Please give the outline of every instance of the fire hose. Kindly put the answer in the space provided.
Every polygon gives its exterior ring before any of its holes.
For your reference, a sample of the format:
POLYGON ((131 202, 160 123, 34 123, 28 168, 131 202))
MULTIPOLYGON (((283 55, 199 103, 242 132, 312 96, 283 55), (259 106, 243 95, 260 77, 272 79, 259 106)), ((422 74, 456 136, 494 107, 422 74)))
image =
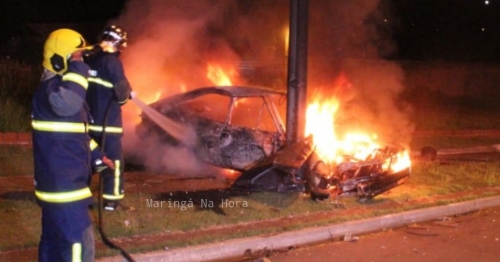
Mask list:
MULTIPOLYGON (((106 246, 113 249, 120 251, 121 255, 129 262, 133 262, 135 261, 126 250, 119 246, 115 243, 110 240, 105 233, 103 224, 104 220, 103 214, 103 196, 104 190, 103 175, 99 172, 99 186, 98 209, 98 228, 102 239, 106 246)), ((108 116, 109 112, 112 102, 112 98, 111 98, 106 108, 105 115, 103 123, 103 127, 101 135, 100 149, 102 153, 104 149, 106 133, 105 130, 108 116)))
MULTIPOLYGON (((191 138, 195 135, 188 132, 186 134, 186 129, 184 129, 184 134, 181 135, 181 129, 172 123, 174 122, 169 122, 167 126, 162 122, 157 119, 160 118, 164 121, 170 120, 163 116, 158 116, 158 113, 148 107, 133 95, 129 98, 136 103, 140 107, 151 115, 153 115, 153 119, 155 119, 157 123, 159 122, 164 129, 172 134, 173 133, 175 137, 187 145, 191 145, 192 141, 195 140, 191 138), (175 127, 179 129, 171 129, 175 127)), ((99 186, 98 211, 98 226, 99 232, 104 243, 109 247, 116 250, 120 251, 121 255, 125 258, 130 262, 134 262, 134 260, 127 251, 113 242, 107 237, 105 233, 103 224, 104 218, 102 213, 103 211, 103 177, 100 172, 99 186)), ((110 108, 113 101, 111 98, 106 108, 105 115, 103 123, 103 128, 101 134, 100 149, 102 153, 105 145, 106 136, 106 132, 105 131, 110 108)))

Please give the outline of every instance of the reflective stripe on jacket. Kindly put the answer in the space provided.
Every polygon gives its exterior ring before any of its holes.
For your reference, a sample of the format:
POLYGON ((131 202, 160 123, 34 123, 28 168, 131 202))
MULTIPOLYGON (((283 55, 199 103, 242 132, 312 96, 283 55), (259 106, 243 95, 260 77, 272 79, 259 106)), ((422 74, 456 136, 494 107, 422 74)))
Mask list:
POLYGON ((102 51, 87 59, 86 62, 91 68, 89 80, 89 86, 86 99, 89 106, 91 115, 93 116, 94 122, 90 127, 90 133, 102 133, 105 125, 105 132, 112 134, 123 134, 122 123, 122 117, 121 106, 127 102, 131 89, 130 85, 125 75, 122 63, 117 54, 102 51))
POLYGON ((75 190, 67 192, 61 192, 57 193, 51 192, 45 192, 37 190, 35 190, 35 194, 39 200, 46 201, 44 202, 58 203, 71 202, 76 201, 87 198, 92 196, 91 190, 87 187, 79 190, 75 190))

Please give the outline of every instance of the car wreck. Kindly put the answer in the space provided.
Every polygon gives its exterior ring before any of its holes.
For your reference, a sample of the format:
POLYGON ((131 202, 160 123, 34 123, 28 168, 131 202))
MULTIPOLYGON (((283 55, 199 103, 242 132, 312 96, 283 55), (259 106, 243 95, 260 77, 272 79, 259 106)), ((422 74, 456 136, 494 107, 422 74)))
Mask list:
POLYGON ((323 160, 317 152, 312 135, 297 142, 287 144, 285 129, 277 102, 283 103, 286 99, 285 93, 260 87, 236 86, 213 86, 194 89, 184 93, 171 96, 149 104, 150 108, 171 120, 193 130, 196 136, 191 146, 184 144, 159 126, 158 121, 143 113, 137 130, 140 137, 156 137, 158 142, 172 146, 189 147, 197 158, 211 165, 240 172, 241 174, 232 185, 233 190, 290 192, 305 192, 310 194, 313 199, 322 199, 334 197, 356 196, 363 200, 372 198, 404 183, 410 175, 410 165, 402 166, 398 164, 402 157, 403 148, 392 146, 374 149, 370 154, 361 158, 351 155, 344 155, 341 161, 333 163, 323 160))

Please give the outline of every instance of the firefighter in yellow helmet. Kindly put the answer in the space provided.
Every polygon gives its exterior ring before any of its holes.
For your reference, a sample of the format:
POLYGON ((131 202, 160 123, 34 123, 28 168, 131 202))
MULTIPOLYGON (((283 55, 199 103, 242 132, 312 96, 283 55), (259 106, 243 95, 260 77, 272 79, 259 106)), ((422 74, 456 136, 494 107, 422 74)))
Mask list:
MULTIPOLYGON (((39 261, 93 261, 95 248, 92 225, 88 209, 93 200, 89 185, 92 173, 91 156, 91 141, 88 131, 88 124, 91 120, 89 113, 85 105, 85 99, 88 83, 89 67, 82 60, 82 53, 85 49, 86 45, 84 38, 78 32, 68 29, 59 29, 51 33, 45 42, 42 63, 44 70, 41 81, 34 94, 32 102, 32 114, 35 194, 38 203, 42 210, 42 231, 39 246, 39 261)), ((101 163, 108 163, 109 168, 114 168, 111 162, 102 156, 101 163)))

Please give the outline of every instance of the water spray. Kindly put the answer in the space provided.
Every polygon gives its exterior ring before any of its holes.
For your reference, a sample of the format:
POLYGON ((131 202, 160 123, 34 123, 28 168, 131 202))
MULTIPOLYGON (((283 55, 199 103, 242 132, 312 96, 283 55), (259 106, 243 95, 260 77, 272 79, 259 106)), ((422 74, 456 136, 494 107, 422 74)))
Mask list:
POLYGON ((147 115, 150 119, 171 136, 185 145, 191 148, 195 147, 196 139, 196 134, 192 129, 165 116, 156 110, 147 105, 136 97, 135 91, 131 93, 131 99, 138 107, 142 109, 143 113, 147 115))

